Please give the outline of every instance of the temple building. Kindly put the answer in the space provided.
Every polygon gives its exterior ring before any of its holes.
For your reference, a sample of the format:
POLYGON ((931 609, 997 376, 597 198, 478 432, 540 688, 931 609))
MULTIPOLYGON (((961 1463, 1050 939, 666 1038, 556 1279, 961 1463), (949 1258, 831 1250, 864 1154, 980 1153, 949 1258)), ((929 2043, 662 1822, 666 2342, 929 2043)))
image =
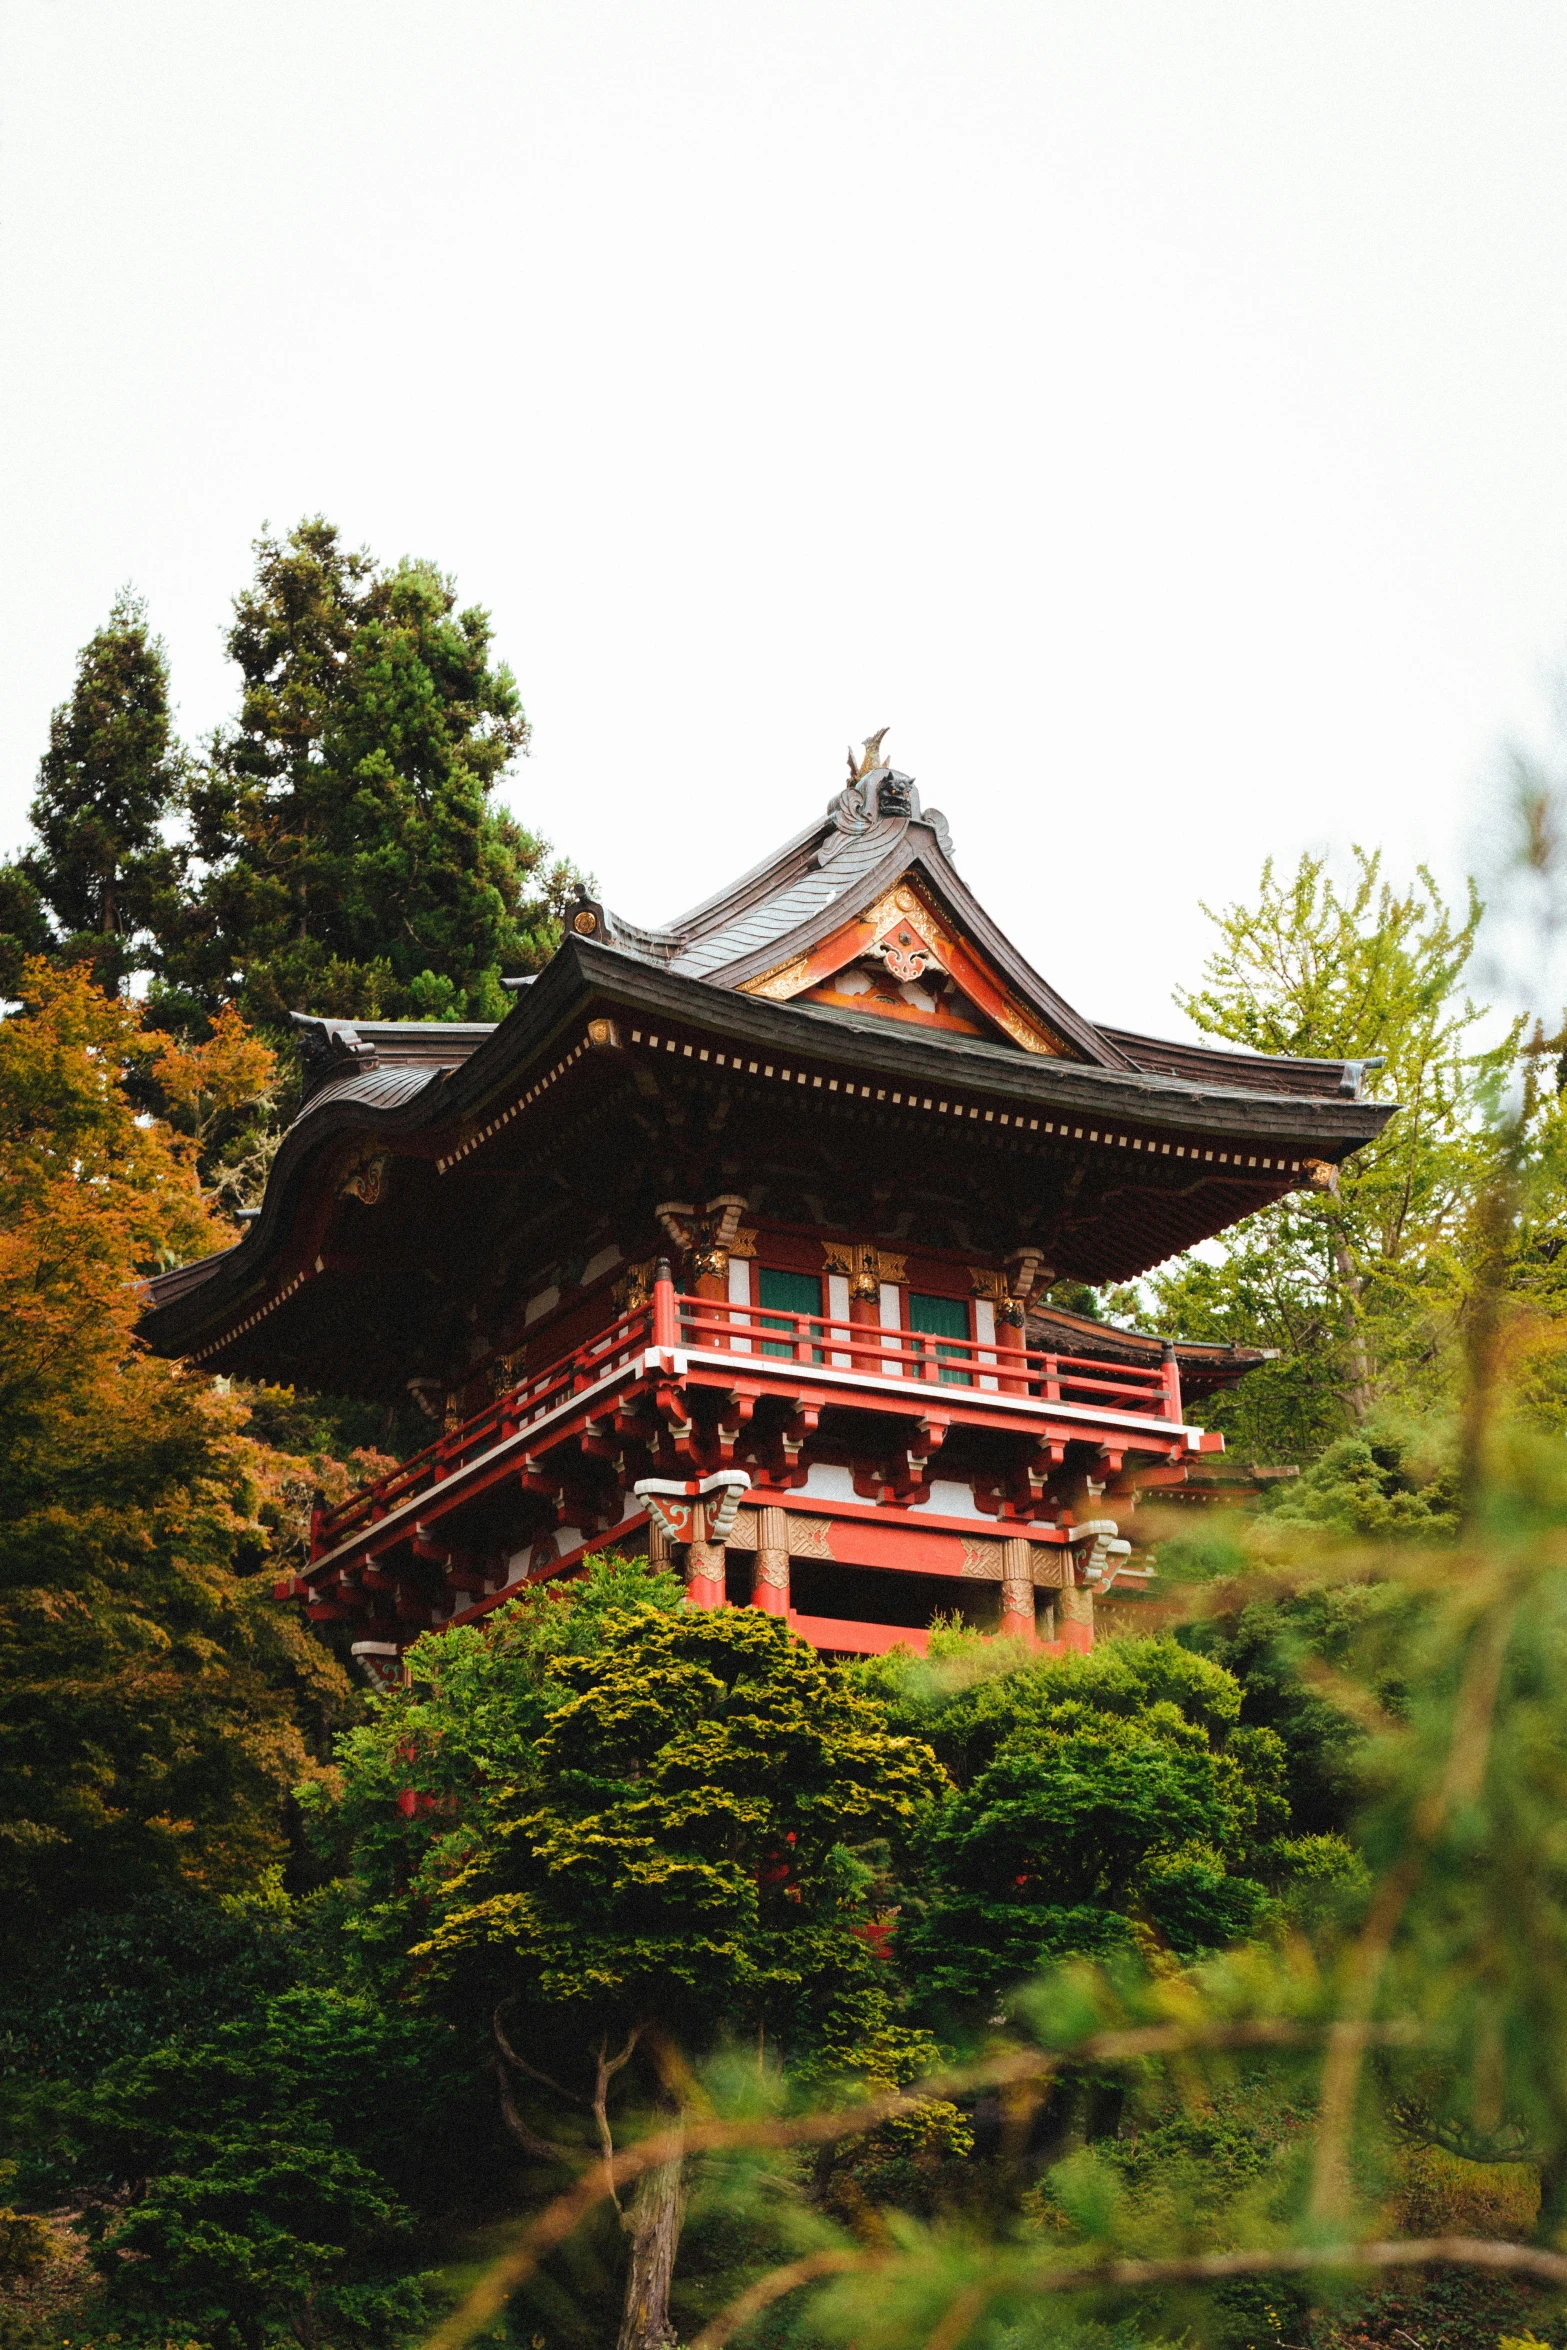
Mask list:
POLYGON ((1240 1378, 1261 1356, 1209 1345, 1172 1345, 1051 1308, 1053 1282, 1122 1283, 1299 1187, 1335 1187, 1339 1163, 1380 1131, 1390 1107, 1361 1099, 1361 1066, 1209 1049, 1095 1025, 1034 972, 959 878, 946 822, 884 758, 874 737, 823 817, 736 883, 666 928, 639 928, 586 898, 570 909, 561 948, 497 1026, 299 1017, 309 1083, 254 1220, 237 1246, 153 1281, 147 1341, 208 1371, 337 1395, 422 1401, 436 1431, 427 1449, 314 1519, 309 1571, 287 1587, 317 1622, 342 1622, 367 1665, 387 1670, 422 1629, 476 1618, 530 1582, 570 1574, 590 1551, 646 1552, 676 1565, 697 1605, 759 1605, 835 1655, 923 1645, 936 1613, 1054 1644, 1091 1644, 1096 1601, 1138 1574, 1118 1530, 1144 1490, 1179 1486, 1223 1440, 1186 1419, 1188 1403, 1240 1378))

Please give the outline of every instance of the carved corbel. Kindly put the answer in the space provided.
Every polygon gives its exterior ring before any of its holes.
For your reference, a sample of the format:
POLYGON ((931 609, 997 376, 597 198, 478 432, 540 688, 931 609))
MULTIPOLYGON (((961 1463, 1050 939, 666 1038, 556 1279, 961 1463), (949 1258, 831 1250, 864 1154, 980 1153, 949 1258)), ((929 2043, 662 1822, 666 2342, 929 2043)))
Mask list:
POLYGON ((728 1253, 732 1248, 740 1218, 749 1204, 747 1197, 740 1195, 717 1195, 706 1203, 705 1216, 711 1220, 709 1245, 728 1253))
POLYGON ((1031 1245, 1025 1245, 1010 1253, 1006 1260, 1010 1298, 1015 1303, 1026 1306, 1036 1287, 1049 1285, 1056 1277, 1055 1269, 1046 1263, 1041 1250, 1031 1245))
POLYGON ((696 1211, 691 1203, 669 1201, 657 1205, 654 1210, 656 1220, 675 1248, 683 1255, 691 1249, 694 1237, 692 1224, 696 1211))
MULTIPOLYGON (((729 1260, 740 1217, 749 1203, 743 1195, 717 1195, 699 1212, 672 1202, 667 1215, 685 1220, 685 1236, 677 1243, 688 1253, 693 1279, 707 1275, 722 1281, 727 1278, 729 1260)), ((672 1234, 675 1226, 666 1219, 666 1210, 656 1211, 672 1234)))
POLYGON ((924 1460, 939 1450, 945 1441, 951 1422, 945 1417, 926 1415, 913 1424, 912 1431, 907 1440, 907 1449, 913 1457, 924 1460))
POLYGON ((814 1407, 802 1407, 780 1432, 779 1440, 785 1461, 784 1475, 781 1481, 796 1486, 803 1484, 809 1472, 803 1456, 816 1433, 819 1422, 819 1410, 814 1407))
POLYGON ((887 1466, 887 1492, 898 1502, 907 1507, 921 1506, 929 1501, 926 1459, 912 1450, 905 1448, 891 1454, 887 1466))

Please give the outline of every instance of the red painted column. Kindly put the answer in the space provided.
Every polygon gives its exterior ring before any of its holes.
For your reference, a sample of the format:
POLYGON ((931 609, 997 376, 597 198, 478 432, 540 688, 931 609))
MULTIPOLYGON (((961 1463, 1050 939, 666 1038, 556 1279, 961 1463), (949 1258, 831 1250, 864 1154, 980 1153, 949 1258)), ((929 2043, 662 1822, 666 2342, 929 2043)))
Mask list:
POLYGON ((716 1310, 693 1335, 692 1344, 724 1350, 730 1344, 727 1333, 728 1275, 728 1257, 726 1252, 714 1249, 701 1253, 696 1262, 695 1295, 716 1310))
POLYGON ((1021 1303, 1009 1300, 997 1306, 995 1318, 995 1343, 1002 1370, 997 1384, 1002 1393, 1027 1394, 1028 1388, 1025 1365, 1019 1360, 1010 1376, 1007 1357, 1021 1357, 1025 1351, 1024 1328, 1025 1309, 1021 1303))
POLYGON ((1026 1538, 1009 1537, 1002 1544, 1002 1596, 1000 1631, 1002 1635, 1023 1639, 1031 1647, 1036 1640, 1033 1576, 1033 1546, 1026 1538))
POLYGON ((757 1509, 757 1543, 751 1605, 778 1617, 787 1617, 790 1604, 787 1516, 784 1510, 764 1504, 757 1509))
POLYGON ((1166 1339, 1164 1343, 1162 1369, 1165 1398, 1165 1416, 1173 1422, 1180 1423, 1183 1417, 1183 1407, 1179 1369, 1174 1344, 1166 1339))
POLYGON ((694 1505, 692 1539, 687 1547, 686 1570, 686 1594, 688 1603, 694 1607, 708 1609, 722 1608, 726 1604, 725 1549, 723 1544, 706 1540, 706 1506, 699 1502, 694 1505))
POLYGON ((1087 1653, 1093 1649, 1095 1642, 1094 1601, 1092 1590, 1069 1581, 1060 1590, 1058 1606, 1058 1638, 1067 1649, 1087 1653))

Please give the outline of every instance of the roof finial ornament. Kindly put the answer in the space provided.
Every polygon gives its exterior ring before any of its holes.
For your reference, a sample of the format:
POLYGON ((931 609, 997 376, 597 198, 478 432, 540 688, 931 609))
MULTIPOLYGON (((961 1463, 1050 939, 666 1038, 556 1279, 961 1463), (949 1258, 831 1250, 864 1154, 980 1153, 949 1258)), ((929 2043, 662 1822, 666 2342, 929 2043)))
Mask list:
POLYGON ((881 755, 881 744, 890 727, 885 726, 864 740, 861 759, 857 764, 852 746, 848 753, 849 780, 852 785, 860 783, 886 764, 881 755))
POLYGON ((943 855, 951 853, 951 837, 944 818, 935 810, 922 813, 913 778, 891 767, 881 748, 889 729, 886 725, 865 739, 858 761, 852 748, 848 754, 849 774, 843 789, 829 802, 827 811, 833 830, 818 852, 818 862, 829 863, 849 841, 866 833, 873 826, 922 821, 934 832, 943 855))

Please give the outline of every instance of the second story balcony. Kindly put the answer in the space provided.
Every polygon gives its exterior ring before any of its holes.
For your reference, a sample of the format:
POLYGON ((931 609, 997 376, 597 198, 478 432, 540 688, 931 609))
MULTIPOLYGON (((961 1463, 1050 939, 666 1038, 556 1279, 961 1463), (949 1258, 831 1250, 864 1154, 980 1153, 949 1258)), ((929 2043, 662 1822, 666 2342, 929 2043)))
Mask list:
POLYGON ((302 1591, 317 1618, 393 1618, 406 1630, 481 1607, 527 1579, 565 1572, 588 1548, 625 1545, 647 1521, 637 1484, 742 1471, 757 1504, 822 1509, 833 1501, 892 1525, 954 1527, 981 1521, 1048 1540, 1148 1483, 1178 1483, 1190 1462, 1222 1440, 1185 1421, 1175 1350, 1148 1364, 1026 1345, 1022 1329, 998 1320, 985 1338, 885 1324, 866 1312, 799 1311, 679 1290, 662 1264, 647 1296, 500 1392, 409 1460, 313 1519, 311 1565, 302 1591))

